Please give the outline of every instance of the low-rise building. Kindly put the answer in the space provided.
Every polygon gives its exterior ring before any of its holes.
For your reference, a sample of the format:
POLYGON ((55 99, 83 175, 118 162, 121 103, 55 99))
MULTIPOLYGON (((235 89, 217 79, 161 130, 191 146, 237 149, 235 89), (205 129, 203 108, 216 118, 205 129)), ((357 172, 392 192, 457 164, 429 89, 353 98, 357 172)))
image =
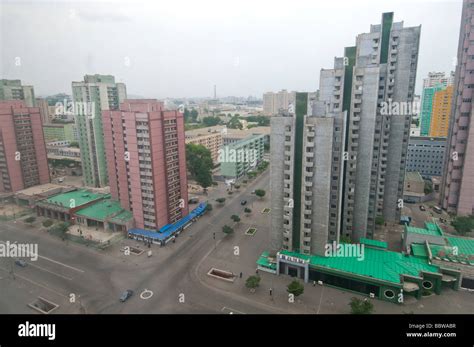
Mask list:
POLYGON ((406 172, 405 176, 404 187, 404 198, 412 201, 413 202, 418 202, 422 201, 425 195, 424 191, 425 183, 420 173, 416 172, 406 172))
POLYGON ((418 137, 412 136, 409 140, 407 154, 406 167, 406 171, 410 172, 415 171, 419 172, 423 178, 429 179, 433 176, 442 176, 443 172, 443 168, 446 149, 446 138, 440 137, 423 137, 425 136, 418 137))
POLYGON ((238 179, 254 168, 262 161, 264 152, 264 135, 257 135, 255 134, 223 147, 219 154, 219 161, 221 169, 221 175, 225 178, 238 179))
POLYGON ((203 131, 204 132, 194 132, 189 134, 186 131, 185 140, 186 144, 192 144, 201 145, 207 148, 211 153, 211 155, 214 165, 218 164, 219 152, 223 144, 222 132, 218 131, 211 132, 207 132, 203 131))

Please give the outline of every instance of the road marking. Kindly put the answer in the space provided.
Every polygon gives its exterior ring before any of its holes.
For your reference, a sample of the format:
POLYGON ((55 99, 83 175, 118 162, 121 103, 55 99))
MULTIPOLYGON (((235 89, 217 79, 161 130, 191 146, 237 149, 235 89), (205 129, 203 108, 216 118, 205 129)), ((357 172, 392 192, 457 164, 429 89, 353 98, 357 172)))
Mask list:
POLYGON ((153 292, 147 289, 146 289, 140 294, 140 298, 144 300, 146 300, 152 297, 153 296, 153 292))
POLYGON ((41 270, 52 274, 65 279, 68 280, 72 280, 73 278, 61 275, 56 273, 52 271, 42 267, 38 265, 36 265, 31 262, 27 263, 31 266, 35 267, 41 270))
POLYGON ((39 256, 38 254, 38 257, 49 261, 68 268, 81 273, 84 273, 85 271, 74 267, 60 262, 43 256, 39 256))
MULTIPOLYGON (((52 289, 45 285, 39 283, 27 278, 27 277, 14 273, 15 278, 17 277, 33 284, 37 286, 41 287, 54 293, 60 296, 65 298, 69 298, 69 297, 53 289, 52 289)), ((10 273, 10 271, 9 270, 2 267, 0 267, 0 269, 8 273, 10 273)))
MULTIPOLYGON (((60 262, 43 256, 38 255, 38 257, 46 260, 68 268, 81 273, 84 273, 85 271, 74 267, 60 262)), ((3 241, 0 241, 0 243, 5 244, 7 243, 3 241)), ((12 243, 18 243, 18 241, 16 241, 12 243)))
POLYGON ((244 313, 234 309, 230 308, 224 306, 221 311, 223 312, 228 311, 229 311, 229 314, 246 314, 244 313))

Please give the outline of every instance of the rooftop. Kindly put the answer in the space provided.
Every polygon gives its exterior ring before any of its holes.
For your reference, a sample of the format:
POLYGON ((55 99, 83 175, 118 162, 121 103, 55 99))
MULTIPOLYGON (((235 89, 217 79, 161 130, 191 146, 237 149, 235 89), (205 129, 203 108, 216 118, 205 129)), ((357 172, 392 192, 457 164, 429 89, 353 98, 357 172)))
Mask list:
POLYGON ((419 276, 421 271, 428 272, 439 273, 439 267, 429 264, 427 259, 418 258, 413 256, 405 255, 401 253, 367 247, 364 247, 364 259, 359 261, 357 257, 326 257, 315 255, 306 255, 283 250, 279 253, 281 254, 306 260, 309 260, 311 266, 327 268, 343 272, 375 279, 400 284, 401 284, 401 275, 419 276))
POLYGON ((55 195, 47 199, 42 201, 42 203, 46 203, 55 205, 60 206, 66 208, 78 207, 93 201, 98 200, 105 196, 101 194, 92 193, 84 189, 80 189, 56 195, 55 195))
MULTIPOLYGON (((121 206, 119 202, 111 200, 109 197, 106 198, 88 206, 76 212, 76 215, 95 220, 103 221, 110 217, 116 218, 125 211, 121 206)), ((126 215, 122 216, 126 218, 126 215)))
POLYGON ((435 223, 425 222, 425 228, 421 228, 409 226, 405 226, 407 232, 412 233, 435 236, 443 236, 443 232, 439 225, 435 223))
POLYGON ((16 194, 22 194, 26 196, 30 196, 39 195, 43 194, 52 190, 65 188, 64 187, 64 186, 59 185, 50 183, 46 183, 46 184, 39 185, 31 187, 19 191, 18 190, 16 194))

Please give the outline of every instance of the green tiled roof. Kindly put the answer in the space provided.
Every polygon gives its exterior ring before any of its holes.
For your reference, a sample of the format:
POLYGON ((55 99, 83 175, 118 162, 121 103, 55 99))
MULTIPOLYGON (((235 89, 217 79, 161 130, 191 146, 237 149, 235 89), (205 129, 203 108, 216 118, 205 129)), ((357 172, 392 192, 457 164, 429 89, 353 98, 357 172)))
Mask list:
POLYGON ((388 248, 388 246, 387 242, 376 240, 364 238, 360 238, 360 243, 365 245, 370 246, 386 249, 388 248))
POLYGON ((133 214, 129 211, 125 210, 124 209, 121 213, 111 218, 110 219, 109 221, 113 223, 119 223, 119 224, 128 222, 129 221, 133 218, 133 214))
POLYGON ((429 245, 433 257, 438 257, 445 260, 456 262, 466 262, 470 264, 474 265, 474 240, 470 239, 463 238, 457 237, 444 237, 447 242, 446 246, 430 244, 429 245), (453 248, 457 246, 457 249, 453 248))
POLYGON ((91 219, 103 221, 107 218, 123 211, 123 209, 119 203, 115 201, 108 199, 104 199, 99 201, 80 210, 76 214, 80 216, 91 219))
POLYGON ((81 190, 77 190, 52 196, 42 202, 44 202, 63 207, 68 209, 72 207, 70 206, 78 207, 88 203, 105 197, 105 194, 100 194, 92 193, 86 190, 82 189, 81 190))
POLYGON ((425 228, 419 228, 410 226, 406 226, 407 231, 409 232, 426 235, 437 236, 443 236, 443 233, 441 228, 435 223, 430 223, 426 222, 425 224, 425 228))
POLYGON ((257 265, 275 270, 276 270, 276 263, 270 263, 269 258, 268 260, 269 254, 268 250, 267 252, 263 252, 259 259, 257 261, 257 265))
POLYGON ((419 276, 421 271, 438 273, 439 267, 429 264, 427 260, 390 251, 377 249, 368 247, 364 247, 364 260, 359 261, 356 257, 326 257, 314 255, 305 255, 284 250, 279 253, 310 261, 311 266, 323 267, 338 271, 399 284, 401 284, 400 276, 404 275, 419 276))
POLYGON ((412 244, 411 247, 412 252, 413 256, 418 257, 424 258, 428 258, 428 253, 425 244, 412 244))

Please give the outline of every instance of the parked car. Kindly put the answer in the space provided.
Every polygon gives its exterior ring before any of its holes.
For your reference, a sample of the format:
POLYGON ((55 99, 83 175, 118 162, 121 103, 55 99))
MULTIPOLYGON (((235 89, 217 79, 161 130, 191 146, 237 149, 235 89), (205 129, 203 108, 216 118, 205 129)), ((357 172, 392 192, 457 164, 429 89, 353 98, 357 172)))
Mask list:
POLYGON ((403 200, 405 201, 403 202, 411 204, 417 203, 416 202, 415 200, 411 198, 408 198, 403 200))
POLYGON ((426 211, 426 209, 424 205, 420 205, 419 208, 421 211, 426 211))
POLYGON ((242 206, 243 206, 247 204, 247 200, 243 200, 240 202, 242 206))
POLYGON ((190 198, 188 201, 189 204, 197 204, 199 201, 199 199, 194 197, 195 198, 190 198))
POLYGON ((15 259, 15 264, 21 267, 25 267, 27 266, 27 262, 23 260, 19 259, 17 259, 16 261, 15 259))
POLYGON ((253 190, 252 189, 251 194, 255 194, 255 190, 253 190))
POLYGON ((124 291, 120 297, 120 302, 124 302, 128 300, 133 294, 133 290, 129 290, 131 289, 124 291))
POLYGON ((435 212, 439 214, 442 214, 442 209, 438 206, 433 206, 434 213, 435 212))

